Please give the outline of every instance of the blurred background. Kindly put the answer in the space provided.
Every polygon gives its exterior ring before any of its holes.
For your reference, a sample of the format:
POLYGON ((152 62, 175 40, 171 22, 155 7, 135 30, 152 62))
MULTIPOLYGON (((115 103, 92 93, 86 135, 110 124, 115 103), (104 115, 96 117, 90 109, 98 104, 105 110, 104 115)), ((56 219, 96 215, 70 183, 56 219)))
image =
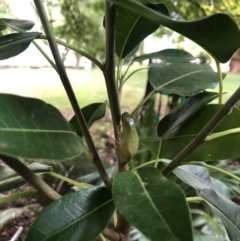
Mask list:
MULTIPOLYGON (((0 92, 12 93, 40 98, 54 105, 58 108, 68 117, 72 113, 68 99, 57 75, 46 60, 32 43, 27 50, 18 56, 0 62, 0 92)), ((102 62, 104 61, 104 30, 103 26, 104 4, 103 0, 44 0, 48 15, 56 37, 89 53, 102 62)), ((71 81, 75 89, 77 97, 81 106, 85 106, 93 102, 102 102, 106 100, 107 96, 104 81, 102 74, 91 61, 80 55, 62 46, 58 46, 60 51, 69 75, 71 81)), ((240 18, 238 13, 240 8, 236 0, 228 1, 228 3, 221 1, 202 1, 187 0, 175 1, 170 0, 161 2, 166 2, 172 18, 180 20, 189 20, 210 15, 217 12, 225 12, 231 15, 237 23, 240 23, 240 18)), ((215 63, 211 57, 205 51, 188 39, 164 27, 160 27, 154 34, 146 38, 142 43, 136 55, 158 51, 168 48, 174 48, 183 49, 191 53, 196 57, 199 64, 208 62, 215 70, 215 63)), ((0 18, 11 18, 31 20, 36 23, 32 31, 43 31, 33 3, 31 0, 0 0, 0 18)), ((147 71, 143 70, 134 74, 124 87, 122 102, 123 108, 133 108, 141 99, 145 92, 147 76, 147 71)), ((222 65, 222 71, 227 73, 230 69, 231 74, 224 80, 224 90, 229 93, 223 96, 226 100, 239 84, 237 73, 240 72, 240 58, 237 51, 232 60, 222 65)), ((46 53, 51 56, 47 42, 38 39, 37 42, 46 53)), ((133 66, 131 71, 135 70, 138 66, 133 66)), ((144 62, 140 65, 147 65, 149 62, 144 62)))

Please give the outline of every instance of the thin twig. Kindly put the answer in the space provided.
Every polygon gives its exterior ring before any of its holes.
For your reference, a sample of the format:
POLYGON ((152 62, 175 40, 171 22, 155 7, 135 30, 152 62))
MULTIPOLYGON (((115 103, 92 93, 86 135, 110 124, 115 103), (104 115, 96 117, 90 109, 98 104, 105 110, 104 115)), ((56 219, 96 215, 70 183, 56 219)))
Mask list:
POLYGON ((183 160, 202 144, 208 135, 218 124, 227 114, 231 112, 231 110, 235 104, 240 98, 240 86, 236 91, 230 98, 222 107, 212 118, 208 123, 197 135, 177 156, 172 160, 172 162, 167 165, 162 171, 163 175, 166 176, 170 174, 176 167, 180 165, 183 160))
POLYGON ((14 235, 11 239, 10 241, 16 241, 21 234, 23 230, 23 228, 24 227, 20 226, 14 235))
POLYGON ((4 162, 16 172, 20 175, 29 183, 42 194, 50 199, 49 201, 51 201, 59 199, 61 196, 56 192, 49 186, 38 176, 23 163, 19 160, 15 158, 6 156, 0 155, 0 159, 4 162))
POLYGON ((85 120, 77 100, 68 77, 58 49, 56 41, 49 23, 42 1, 34 0, 34 2, 40 18, 46 35, 57 67, 60 78, 70 101, 75 114, 77 120, 87 144, 90 151, 93 157, 94 163, 103 181, 107 187, 111 188, 112 184, 103 166, 89 131, 85 120))

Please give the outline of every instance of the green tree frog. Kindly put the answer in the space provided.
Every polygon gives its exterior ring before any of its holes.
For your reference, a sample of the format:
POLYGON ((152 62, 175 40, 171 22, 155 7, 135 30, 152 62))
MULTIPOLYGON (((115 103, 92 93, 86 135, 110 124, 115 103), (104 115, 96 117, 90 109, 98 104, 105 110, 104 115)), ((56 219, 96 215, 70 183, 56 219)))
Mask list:
POLYGON ((120 123, 118 127, 118 140, 115 141, 116 145, 116 151, 119 159, 121 163, 125 163, 130 162, 132 158, 136 153, 138 149, 139 141, 138 132, 137 134, 135 119, 129 113, 125 112, 121 115, 120 123))

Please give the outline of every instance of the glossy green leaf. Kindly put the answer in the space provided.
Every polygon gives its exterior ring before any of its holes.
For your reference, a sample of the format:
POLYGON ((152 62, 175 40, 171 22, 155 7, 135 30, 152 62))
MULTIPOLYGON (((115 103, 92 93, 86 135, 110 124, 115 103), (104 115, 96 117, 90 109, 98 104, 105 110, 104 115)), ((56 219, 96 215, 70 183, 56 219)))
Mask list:
POLYGON ((112 198, 110 189, 103 187, 99 187, 95 188, 91 188, 72 193, 71 193, 46 206, 31 226, 26 238, 25 241, 64 241, 68 240, 75 241, 89 241, 95 238, 106 227, 112 216, 115 209, 112 198))
POLYGON ((146 18, 158 24, 160 24, 177 32, 187 37, 199 45, 207 51, 214 57, 223 63, 227 62, 231 58, 233 54, 240 46, 240 33, 239 28, 235 21, 227 14, 221 13, 216 14, 196 20, 188 21, 180 21, 174 20, 164 15, 149 8, 143 4, 136 0, 108 0, 118 5, 128 9, 132 11, 133 13, 141 15, 146 18))
MULTIPOLYGON (((210 136, 214 137, 215 136, 212 140, 206 141, 184 160, 188 161, 213 161, 217 160, 228 159, 240 155, 240 151, 239 147, 240 139, 239 131, 240 123, 240 108, 233 107, 232 112, 225 116, 222 120, 213 131, 210 136)), ((211 104, 206 106, 193 116, 186 122, 181 125, 169 134, 167 138, 163 138, 162 147, 160 157, 172 160, 199 132, 203 128, 222 106, 223 105, 217 104, 211 104)), ((144 145, 156 155, 158 148, 160 139, 157 135, 140 140, 144 145)))
MULTIPOLYGON (((26 183, 26 180, 24 179, 20 176, 14 171, 10 168, 6 166, 0 166, 0 193, 3 192, 11 190, 20 186, 26 183)), ((39 175, 49 172, 52 170, 52 167, 38 163, 32 163, 27 167, 31 170, 36 174, 39 175)))
MULTIPOLYGON (((116 5, 116 18, 115 22, 116 42, 116 53, 119 58, 125 58, 142 40, 152 33, 156 31, 159 25, 141 16, 141 14, 136 14, 126 9, 116 5)), ((149 8, 156 8, 152 11, 160 11, 163 13, 168 15, 168 11, 165 4, 160 4, 156 5, 150 5, 149 8)))
MULTIPOLYGON (((106 103, 94 103, 82 108, 82 112, 88 127, 89 128, 91 127, 94 122, 104 117, 106 112, 106 103)), ((71 123, 75 128, 77 133, 81 138, 82 136, 82 132, 79 126, 75 115, 70 121, 70 125, 71 123)))
POLYGON ((190 97, 179 107, 177 109, 173 111, 169 114, 163 117, 158 124, 157 131, 158 136, 162 137, 162 136, 166 137, 177 127, 185 122, 198 111, 202 108, 207 104, 219 96, 219 94, 218 93, 210 92, 202 92, 198 94, 190 97))
POLYGON ((36 38, 42 34, 38 32, 26 32, 24 33, 16 33, 5 35, 0 37, 0 60, 9 59, 7 58, 13 57, 17 55, 26 50, 32 41, 36 38))
POLYGON ((6 94, 0 94, 0 153, 6 156, 21 158, 31 160, 41 159, 57 161, 69 160, 82 154, 83 148, 83 144, 82 140, 75 132, 72 126, 70 125, 56 108, 40 100, 32 98, 28 98, 6 94))
MULTIPOLYGON (((184 166, 180 166, 173 170, 173 173, 181 180, 185 183, 197 190, 197 191, 209 188, 214 190, 218 192, 218 194, 224 196, 228 198, 230 197, 229 190, 226 185, 222 182, 218 180, 211 177, 210 176, 208 169, 204 167, 195 165, 182 165, 184 166)), ((163 162, 166 164, 170 163, 170 161, 163 158, 163 162)))
POLYGON ((210 189, 205 189, 200 192, 200 193, 202 197, 206 200, 207 200, 207 203, 215 214, 217 216, 218 216, 225 227, 231 241, 239 241, 240 233, 240 209, 239 205, 236 204, 230 200, 220 196, 214 190, 210 189))
POLYGON ((114 202, 124 217, 138 229, 148 238, 152 241, 166 241, 173 240, 184 241, 188 240, 189 241, 193 240, 192 235, 192 230, 189 211, 184 194, 178 186, 173 182, 163 177, 159 170, 147 167, 149 168, 142 168, 136 171, 131 171, 120 173, 118 173, 114 180, 113 187, 113 192, 114 202))
POLYGON ((20 28, 24 30, 28 30, 32 29, 32 28, 35 24, 34 22, 27 20, 12 19, 4 18, 0 18, 0 26, 3 25, 7 26, 13 29, 13 30, 17 30, 17 28, 20 28))
POLYGON ((194 60, 196 58, 189 53, 183 50, 175 49, 166 49, 164 50, 152 53, 139 56, 134 58, 133 61, 138 62, 145 61, 143 60, 150 59, 158 59, 165 62, 169 63, 182 62, 188 62, 194 60))
POLYGON ((213 89, 217 87, 218 83, 218 76, 209 65, 206 64, 200 65, 188 62, 180 63, 169 63, 151 64, 148 73, 148 78, 150 82, 154 89, 162 92, 164 91, 184 96, 188 96, 196 94, 206 89, 213 89))
MULTIPOLYGON (((0 22, 0 31, 5 30, 6 29, 6 25, 5 24, 0 22)), ((1 35, 0 34, 0 36, 1 36, 1 35)))

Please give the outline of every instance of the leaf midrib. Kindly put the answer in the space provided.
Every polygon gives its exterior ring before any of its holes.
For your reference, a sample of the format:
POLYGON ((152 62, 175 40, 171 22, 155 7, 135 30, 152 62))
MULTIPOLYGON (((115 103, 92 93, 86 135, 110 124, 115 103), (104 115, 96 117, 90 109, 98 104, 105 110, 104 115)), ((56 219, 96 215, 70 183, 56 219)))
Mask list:
POLYGON ((31 133, 35 132, 36 133, 52 133, 71 134, 76 135, 76 133, 72 131, 56 130, 39 129, 25 129, 21 128, 23 129, 13 128, 0 128, 0 132, 25 132, 23 133, 27 132, 31 133))
POLYGON ((172 231, 168 224, 165 221, 161 215, 158 211, 158 210, 150 196, 143 183, 141 178, 138 174, 137 172, 133 172, 137 177, 140 183, 140 184, 142 187, 153 208, 156 212, 159 217, 165 225, 165 226, 173 236, 173 238, 177 241, 178 241, 175 235, 172 231))
POLYGON ((86 217, 87 217, 105 205, 106 205, 114 200, 112 199, 111 199, 107 201, 102 204, 101 205, 94 209, 82 216, 79 217, 81 218, 78 218, 71 222, 67 225, 60 229, 56 232, 55 231, 52 235, 48 235, 46 238, 42 239, 42 241, 46 241, 50 238, 56 235, 56 234, 61 232, 66 229, 70 226, 75 225, 73 224, 79 221, 80 221, 86 217))
POLYGON ((182 75, 181 76, 171 80, 164 84, 154 89, 157 91, 158 91, 165 86, 170 84, 178 80, 180 80, 186 77, 202 72, 212 73, 212 71, 208 70, 196 70, 198 71, 193 71, 193 72, 182 75))

